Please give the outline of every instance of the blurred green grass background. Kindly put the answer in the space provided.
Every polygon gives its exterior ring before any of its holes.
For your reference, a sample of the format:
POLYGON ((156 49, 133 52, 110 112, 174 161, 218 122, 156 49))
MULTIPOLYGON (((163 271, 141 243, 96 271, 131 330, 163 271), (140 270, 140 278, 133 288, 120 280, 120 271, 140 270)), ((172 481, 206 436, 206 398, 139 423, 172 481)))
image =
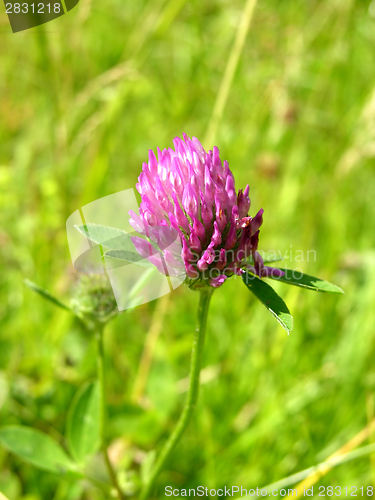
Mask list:
MULTIPOLYGON (((237 279, 229 282, 213 295, 205 354, 205 377, 195 418, 158 481, 157 498, 164 498, 164 485, 191 488, 201 484, 213 488, 235 485, 261 487, 322 461, 365 427, 374 412, 375 266, 373 205, 375 192, 375 3, 364 0, 259 0, 212 144, 203 144, 210 149, 215 143, 235 174, 237 188, 250 183, 253 215, 262 206, 265 210, 260 249, 316 251, 316 261, 301 262, 289 258, 284 263, 331 281, 345 289, 345 296, 330 296, 276 284, 294 316, 295 328, 289 337, 237 279)), ((61 441, 68 405, 81 383, 95 376, 95 341, 64 311, 55 309, 24 286, 23 279, 27 277, 67 300, 75 281, 66 239, 65 222, 69 215, 86 203, 135 185, 148 149, 171 147, 173 137, 185 133, 204 139, 245 4, 238 0, 151 0, 147 1, 81 0, 77 8, 56 21, 20 34, 11 34, 4 8, 0 6, 0 198, 1 216, 0 239, 1 268, 0 281, 0 424, 20 423, 38 428, 61 441)), ((106 329, 110 422, 107 430, 112 456, 125 480, 130 484, 147 451, 160 448, 178 416, 184 397, 182 380, 187 376, 197 296, 182 286, 169 296, 118 316, 106 329), (161 318, 162 325, 141 405, 132 402, 135 380, 147 334, 161 318)), ((103 499, 100 492, 35 469, 0 448, 0 488, 10 499, 45 500, 103 499)), ((334 468, 318 485, 365 486, 375 483, 374 457, 367 456, 334 468)))

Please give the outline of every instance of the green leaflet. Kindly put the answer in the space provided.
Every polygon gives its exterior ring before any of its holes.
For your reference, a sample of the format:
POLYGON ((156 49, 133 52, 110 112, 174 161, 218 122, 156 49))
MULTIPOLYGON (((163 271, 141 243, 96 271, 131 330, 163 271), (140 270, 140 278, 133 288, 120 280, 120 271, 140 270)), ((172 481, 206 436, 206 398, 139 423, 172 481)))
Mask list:
POLYGON ((42 296, 42 297, 51 302, 55 305, 59 307, 68 311, 72 311, 71 310, 70 308, 55 297, 48 291, 47 290, 42 288, 33 282, 25 278, 24 282, 29 288, 42 296))
POLYGON ((289 333, 293 328, 293 318, 290 313, 288 308, 280 296, 275 292, 273 288, 255 275, 245 272, 242 276, 243 281, 248 288, 263 305, 269 310, 284 329, 289 333))
POLYGON ((156 452, 155 450, 151 450, 151 451, 147 453, 141 465, 141 473, 142 483, 147 483, 150 479, 152 471, 153 468, 156 460, 156 452))
POLYGON ((98 382, 94 381, 84 385, 77 393, 74 398, 68 413, 67 422, 67 436, 70 452, 78 463, 84 461, 85 457, 96 452, 100 444, 100 390, 98 382))
POLYGON ((66 472, 75 470, 75 465, 60 445, 47 435, 38 430, 24 426, 13 425, 0 428, 0 443, 7 449, 29 463, 41 469, 60 474, 66 472))
POLYGON ((282 277, 276 277, 268 276, 272 279, 285 283, 305 288, 316 291, 330 293, 335 293, 344 294, 343 290, 339 287, 327 281, 302 273, 298 271, 289 269, 278 268, 286 274, 282 277))

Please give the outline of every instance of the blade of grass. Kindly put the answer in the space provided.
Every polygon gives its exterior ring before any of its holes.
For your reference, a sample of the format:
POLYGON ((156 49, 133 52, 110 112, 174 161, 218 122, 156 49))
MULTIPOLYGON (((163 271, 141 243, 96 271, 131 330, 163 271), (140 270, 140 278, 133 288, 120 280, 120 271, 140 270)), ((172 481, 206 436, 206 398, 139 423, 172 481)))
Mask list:
MULTIPOLYGON (((361 455, 357 455, 355 454, 361 450, 351 451, 368 438, 375 429, 375 418, 363 429, 343 446, 329 457, 326 462, 315 467, 308 476, 297 485, 297 496, 303 493, 304 489, 312 486, 322 477, 328 473, 334 466, 345 461, 345 457, 352 454, 354 458, 361 455), (332 463, 332 465, 328 464, 332 463)), ((363 454, 372 453, 375 449, 375 444, 373 444, 360 449, 362 450, 369 448, 368 453, 364 452, 363 454)))
POLYGON ((204 136, 203 146, 211 147, 211 145, 215 137, 218 127, 221 118, 228 98, 229 93, 241 54, 250 25, 257 0, 247 0, 238 28, 235 40, 229 56, 222 80, 219 89, 211 117, 205 137, 204 136))
POLYGON ((48 290, 44 289, 33 282, 25 278, 24 282, 29 288, 40 295, 47 300, 51 302, 55 305, 67 311, 71 312, 71 311, 70 307, 69 307, 63 303, 58 299, 51 294, 48 290))
POLYGON ((156 346, 156 344, 162 328, 165 316, 169 303, 169 294, 167 294, 159 300, 159 307, 157 307, 153 315, 149 330, 148 331, 137 373, 134 384, 132 396, 132 400, 137 403, 141 402, 143 397, 154 354, 156 346))
MULTIPOLYGON (((318 475, 318 479, 329 472, 333 468, 337 466, 356 459, 367 455, 375 451, 375 443, 344 454, 333 459, 331 459, 311 467, 266 486, 258 489, 265 489, 270 492, 274 489, 280 489, 292 485, 300 480, 302 482, 297 485, 297 497, 302 494, 304 490, 300 488, 300 485, 305 484, 304 478, 307 478, 305 487, 307 488, 307 482, 309 478, 318 475)), ((316 481, 308 485, 312 486, 316 481)))

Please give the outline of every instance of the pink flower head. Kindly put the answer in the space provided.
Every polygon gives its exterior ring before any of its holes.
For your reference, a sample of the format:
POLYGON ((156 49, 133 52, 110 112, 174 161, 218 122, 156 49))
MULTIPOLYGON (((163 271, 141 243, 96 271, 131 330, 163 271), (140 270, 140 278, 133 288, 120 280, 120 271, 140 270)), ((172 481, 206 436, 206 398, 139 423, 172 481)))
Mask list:
POLYGON ((158 150, 158 159, 150 149, 148 163, 144 163, 137 187, 142 199, 139 215, 131 212, 130 224, 139 233, 144 235, 155 244, 151 248, 145 239, 143 243, 133 238, 137 251, 156 265, 161 272, 177 275, 182 272, 186 275, 186 283, 192 288, 205 286, 220 287, 232 274, 241 274, 249 263, 244 260, 252 255, 254 264, 254 272, 260 276, 266 276, 267 271, 258 252, 259 230, 263 220, 263 208, 253 218, 248 215, 250 207, 249 186, 236 192, 234 178, 227 161, 221 162, 218 147, 206 152, 197 138, 190 138, 183 133, 183 139, 176 137, 173 142, 175 149, 158 150))

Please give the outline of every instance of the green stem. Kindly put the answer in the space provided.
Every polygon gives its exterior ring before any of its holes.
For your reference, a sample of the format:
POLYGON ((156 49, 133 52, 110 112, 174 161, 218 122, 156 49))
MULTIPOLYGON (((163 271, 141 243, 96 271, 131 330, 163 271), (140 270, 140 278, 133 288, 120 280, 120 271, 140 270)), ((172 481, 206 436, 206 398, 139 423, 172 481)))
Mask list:
POLYGON ((103 334, 104 326, 105 325, 99 324, 96 332, 97 346, 97 354, 98 376, 100 385, 101 397, 101 410, 100 427, 101 447, 107 469, 113 486, 117 492, 118 497, 120 500, 124 500, 124 496, 117 481, 116 474, 109 459, 105 437, 105 433, 107 417, 106 406, 106 390, 105 377, 104 354, 103 334))
POLYGON ((153 469, 149 479, 141 491, 140 500, 146 500, 150 494, 157 478, 188 425, 192 414, 195 408, 198 397, 199 389, 199 381, 204 343, 209 304, 213 292, 213 288, 205 288, 200 291, 200 296, 197 315, 197 321, 192 350, 191 357, 189 391, 188 389, 187 401, 176 426, 174 430, 165 444, 153 469))

